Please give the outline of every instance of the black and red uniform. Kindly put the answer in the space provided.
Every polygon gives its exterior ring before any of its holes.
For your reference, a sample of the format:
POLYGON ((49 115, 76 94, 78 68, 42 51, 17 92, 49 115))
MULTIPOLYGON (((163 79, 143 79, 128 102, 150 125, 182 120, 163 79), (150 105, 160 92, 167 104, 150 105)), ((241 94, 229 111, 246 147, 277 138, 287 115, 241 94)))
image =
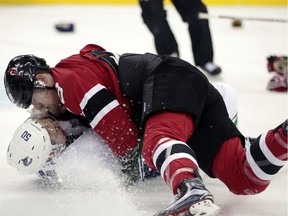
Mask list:
POLYGON ((77 54, 63 60, 51 69, 59 96, 66 108, 75 114, 83 116, 88 120, 90 125, 107 143, 116 156, 121 157, 137 146, 139 136, 143 136, 143 145, 142 154, 146 163, 152 168, 158 170, 175 194, 181 180, 198 176, 197 171, 199 167, 211 177, 215 177, 223 181, 232 192, 239 194, 250 194, 262 192, 268 185, 271 179, 287 161, 287 139, 281 126, 272 130, 252 141, 246 140, 229 118, 223 99, 217 90, 209 83, 207 79, 197 68, 182 60, 168 56, 160 56, 152 54, 123 54, 118 61, 113 54, 106 52, 102 47, 95 45, 87 45, 77 54), (259 160, 266 161, 265 165, 258 163, 259 160))
POLYGON ((77 115, 85 116, 91 126, 107 143, 115 155, 119 157, 124 155, 129 150, 136 147, 138 143, 138 132, 136 126, 130 119, 131 112, 128 98, 124 97, 119 87, 118 79, 110 65, 105 62, 94 57, 90 52, 94 50, 100 50, 104 51, 104 49, 96 45, 87 45, 79 52, 81 54, 73 55, 59 62, 55 67, 51 68, 52 75, 55 81, 55 86, 61 101, 69 111, 77 115))

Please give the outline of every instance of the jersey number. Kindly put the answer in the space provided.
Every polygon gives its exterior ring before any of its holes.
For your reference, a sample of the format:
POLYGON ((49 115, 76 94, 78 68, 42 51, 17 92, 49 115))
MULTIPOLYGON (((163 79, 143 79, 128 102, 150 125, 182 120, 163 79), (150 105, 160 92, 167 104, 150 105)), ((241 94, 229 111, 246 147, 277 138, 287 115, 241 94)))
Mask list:
POLYGON ((32 135, 28 132, 26 131, 24 131, 22 135, 21 134, 21 138, 25 141, 28 141, 32 135))

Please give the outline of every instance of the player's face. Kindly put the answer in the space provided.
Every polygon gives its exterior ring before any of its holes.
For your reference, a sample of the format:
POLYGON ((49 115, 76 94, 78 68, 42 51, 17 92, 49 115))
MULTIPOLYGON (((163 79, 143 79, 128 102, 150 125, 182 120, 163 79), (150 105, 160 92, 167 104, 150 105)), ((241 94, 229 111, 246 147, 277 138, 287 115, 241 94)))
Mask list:
POLYGON ((56 91, 57 90, 39 89, 34 89, 33 94, 32 100, 32 104, 36 110, 42 113, 53 114, 51 115, 58 116, 66 112, 66 109, 62 103, 61 103, 56 91))
POLYGON ((54 80, 51 74, 44 72, 38 71, 38 73, 36 76, 36 80, 34 84, 34 87, 32 101, 32 105, 34 106, 34 110, 38 112, 38 113, 49 114, 54 116, 58 116, 66 112, 66 109, 62 103, 61 103, 56 90, 52 88, 55 84, 54 80))
POLYGON ((45 118, 43 119, 39 119, 37 120, 48 132, 50 136, 50 138, 52 142, 52 144, 65 144, 66 142, 66 136, 64 131, 63 130, 60 126, 58 121, 50 119, 51 118, 45 118))
MULTIPOLYGON (((59 122, 50 118, 46 118, 42 119, 38 119, 37 122, 39 122, 47 131, 50 137, 51 143, 53 145, 57 144, 64 145, 66 144, 66 134, 64 131, 60 126, 59 122)), ((50 157, 53 158, 57 156, 61 153, 61 148, 56 148, 51 152, 50 157)))

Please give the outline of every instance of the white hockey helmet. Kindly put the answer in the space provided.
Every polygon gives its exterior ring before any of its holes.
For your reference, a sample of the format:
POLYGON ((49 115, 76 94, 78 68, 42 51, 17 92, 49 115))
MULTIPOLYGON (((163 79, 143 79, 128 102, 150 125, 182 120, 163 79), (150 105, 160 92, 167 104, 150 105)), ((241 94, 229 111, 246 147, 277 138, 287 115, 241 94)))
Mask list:
POLYGON ((41 169, 46 163, 49 159, 51 153, 53 149, 51 142, 50 137, 46 129, 40 124, 38 122, 31 119, 28 119, 22 124, 17 128, 10 143, 8 147, 7 154, 7 158, 8 164, 17 169, 20 173, 25 174, 35 173, 41 169))

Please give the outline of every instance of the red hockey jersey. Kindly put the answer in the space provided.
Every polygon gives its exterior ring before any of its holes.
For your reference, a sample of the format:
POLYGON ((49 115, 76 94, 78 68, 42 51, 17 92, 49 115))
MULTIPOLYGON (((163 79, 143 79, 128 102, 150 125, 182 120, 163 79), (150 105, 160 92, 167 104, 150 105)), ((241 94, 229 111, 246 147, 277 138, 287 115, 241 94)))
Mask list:
POLYGON ((101 50, 106 51, 102 47, 90 44, 81 49, 80 54, 73 55, 60 61, 55 67, 51 69, 57 91, 61 101, 69 111, 77 115, 85 116, 89 122, 91 127, 105 140, 113 152, 117 157, 122 156, 137 145, 138 133, 135 125, 130 118, 131 110, 128 100, 122 94, 119 86, 117 77, 108 63, 97 58, 90 54, 92 50, 101 50))

